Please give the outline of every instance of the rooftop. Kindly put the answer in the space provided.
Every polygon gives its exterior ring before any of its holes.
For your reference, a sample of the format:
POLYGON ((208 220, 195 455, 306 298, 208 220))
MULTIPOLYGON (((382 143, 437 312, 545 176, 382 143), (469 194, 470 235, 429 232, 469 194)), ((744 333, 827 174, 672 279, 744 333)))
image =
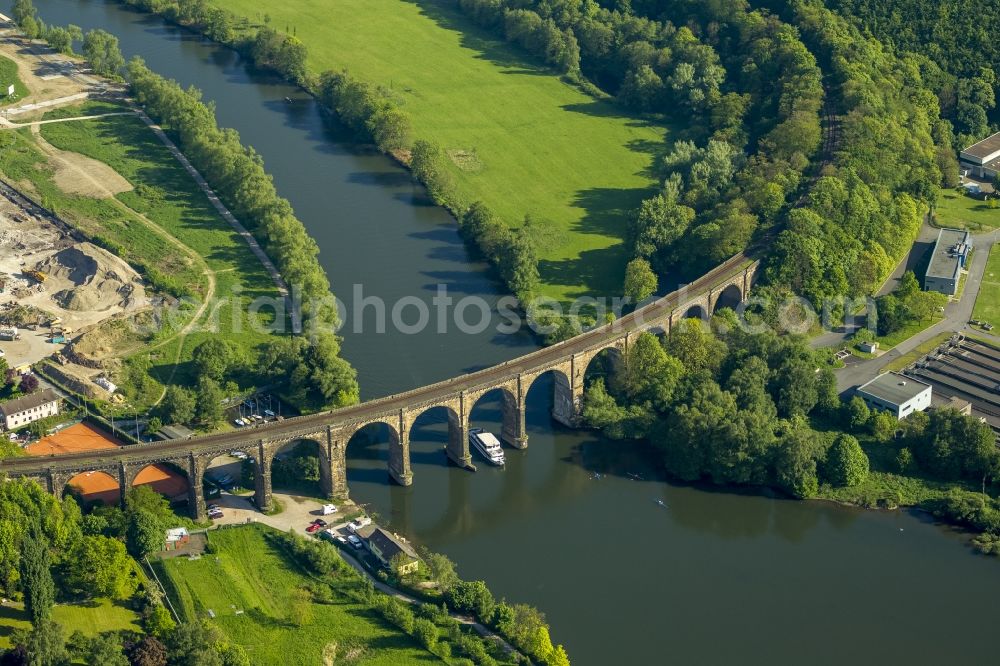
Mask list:
POLYGON ((858 391, 895 405, 900 405, 912 399, 921 393, 930 388, 930 385, 899 374, 890 372, 882 374, 860 387, 858 391))
POLYGON ((367 537, 369 542, 375 545, 387 562, 391 560, 398 555, 401 554, 413 559, 419 559, 413 548, 407 543, 393 534, 381 528, 377 528, 367 537))
POLYGON ((963 230, 945 228, 940 230, 926 274, 930 277, 949 278, 957 278, 960 269, 959 252, 955 252, 955 248, 964 245, 968 247, 970 243, 970 237, 968 232, 963 230))
POLYGON ((961 151, 963 154, 983 160, 993 157, 996 153, 1000 152, 1000 131, 961 151))
POLYGON ((5 415, 15 414, 59 400, 58 395, 51 389, 45 389, 34 394, 0 403, 0 411, 5 415))
POLYGON ((176 541, 188 536, 188 530, 184 527, 179 527, 166 530, 166 541, 170 542, 172 541, 176 541))

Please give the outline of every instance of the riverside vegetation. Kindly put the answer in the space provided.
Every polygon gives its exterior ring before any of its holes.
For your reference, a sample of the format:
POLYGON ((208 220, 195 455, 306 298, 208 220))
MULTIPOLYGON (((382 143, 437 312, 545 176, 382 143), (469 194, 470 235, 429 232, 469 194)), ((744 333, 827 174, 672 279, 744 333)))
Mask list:
MULTIPOLYGON (((615 291, 639 300, 657 290, 650 276, 675 278, 696 273, 759 241, 768 246, 764 289, 779 295, 795 292, 815 302, 871 294, 912 244, 924 208, 957 172, 952 115, 943 114, 927 70, 913 54, 893 52, 815 0, 787 4, 733 0, 709 4, 678 0, 652 0, 612 6, 581 2, 462 0, 435 6, 405 2, 371 8, 403 31, 420 22, 420 40, 458 28, 467 43, 494 58, 510 53, 483 40, 481 30, 496 33, 602 103, 611 100, 625 112, 680 126, 659 149, 650 170, 662 187, 629 214, 615 214, 615 232, 631 253, 617 264, 618 277, 643 275, 615 291)), ((309 0, 271 8, 264 14, 248 2, 216 7, 189 0, 126 0, 233 47, 309 89, 350 124, 387 151, 406 159, 435 200, 454 211, 466 234, 499 269, 509 288, 525 302, 536 293, 554 293, 545 254, 559 224, 532 209, 512 214, 507 202, 474 194, 454 152, 473 143, 460 128, 443 135, 410 90, 387 85, 379 58, 347 61, 334 44, 366 35, 351 6, 322 10, 309 0), (323 11, 332 11, 353 29, 327 31, 323 11), (315 75, 309 67, 329 69, 315 75), (317 19, 302 25, 303 15, 317 19)), ((453 108, 466 93, 449 90, 449 71, 414 72, 422 90, 441 90, 433 102, 453 108)), ((499 163, 482 171, 481 180, 511 180, 515 170, 499 163)), ((391 61, 397 41, 375 37, 364 43, 391 61)), ((553 339, 567 337, 594 320, 586 317, 559 328, 553 339)), ((469 51, 451 50, 447 55, 452 63, 469 60, 469 51)), ((411 59, 392 71, 414 68, 411 59)))
POLYGON ((588 379, 583 408, 584 421, 612 438, 648 438, 670 476, 684 481, 774 489, 797 498, 826 498, 868 506, 916 506, 980 532, 977 542, 985 552, 999 552, 1000 512, 995 481, 1000 469, 1000 455, 989 425, 949 409, 913 414, 901 423, 884 411, 871 412, 858 396, 845 403, 839 399, 827 352, 811 350, 803 338, 743 332, 731 311, 724 310, 712 320, 719 333, 713 333, 698 319, 685 320, 661 341, 649 333, 640 336, 617 365, 607 363, 603 372, 588 379))

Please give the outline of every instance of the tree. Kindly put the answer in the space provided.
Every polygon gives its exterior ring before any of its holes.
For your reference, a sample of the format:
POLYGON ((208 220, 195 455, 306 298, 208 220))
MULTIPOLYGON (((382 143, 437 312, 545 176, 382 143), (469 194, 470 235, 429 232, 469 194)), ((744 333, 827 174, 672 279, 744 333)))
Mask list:
POLYGON ((117 600, 126 599, 133 595, 138 587, 139 581, 134 568, 134 562, 129 556, 123 543, 119 540, 101 535, 83 536, 73 550, 67 565, 67 584, 80 592, 93 596, 102 596, 117 600))
POLYGON ((421 557, 429 572, 431 578, 437 582, 439 591, 446 592, 459 580, 456 572, 454 563, 445 555, 427 550, 426 549, 421 553, 421 557))
POLYGON ((826 462, 824 470, 827 481, 836 486, 857 486, 867 478, 870 466, 868 457, 861 448, 857 439, 850 435, 839 434, 827 452, 826 462))
POLYGON ((130 661, 123 652, 123 646, 119 637, 114 633, 105 633, 92 637, 83 636, 78 630, 71 636, 69 642, 74 659, 89 664, 104 666, 130 666, 130 661))
POLYGON ((877 441, 885 443, 891 440, 899 425, 898 419, 892 414, 883 410, 872 410, 869 424, 873 435, 877 441))
POLYGON ((213 337, 199 344, 192 352, 192 360, 196 373, 199 377, 207 377, 217 381, 222 381, 235 363, 237 351, 232 343, 219 337, 213 337))
POLYGON ((222 389, 217 381, 207 376, 199 378, 195 401, 195 417, 198 422, 208 427, 213 427, 222 421, 224 415, 222 403, 223 395, 222 389))
POLYGON ((67 656, 65 645, 65 636, 62 626, 46 617, 35 623, 25 645, 28 657, 27 665, 32 666, 58 666, 67 662, 67 656))
POLYGON ((779 486, 792 495, 801 499, 812 497, 818 492, 818 483, 816 459, 819 452, 820 445, 817 434, 801 419, 790 421, 785 432, 778 441, 775 465, 776 480, 779 486))
POLYGON ((494 599, 484 581, 458 581, 446 592, 446 597, 450 605, 457 611, 471 613, 482 620, 489 617, 494 605, 494 599))
POLYGON ((97 29, 86 32, 83 41, 83 53, 96 73, 108 77, 117 77, 125 65, 125 60, 120 50, 117 37, 103 30, 97 29))
POLYGON ((50 618, 55 596, 55 588, 50 569, 50 555, 47 541, 44 536, 30 532, 22 541, 20 574, 21 580, 21 587, 24 593, 24 602, 25 610, 32 624, 37 627, 50 618))
POLYGON ((868 422, 870 418, 870 411, 863 399, 858 396, 853 396, 844 406, 845 421, 851 428, 856 430, 865 426, 868 422))
POLYGON ((129 653, 129 658, 132 666, 167 666, 168 660, 168 654, 166 646, 154 636, 146 636, 133 646, 129 653))
POLYGON ((171 666, 223 666, 221 657, 215 647, 219 639, 217 630, 203 621, 198 621, 180 624, 168 637, 167 644, 171 666))
POLYGON ((190 423, 194 419, 196 402, 193 392, 180 386, 170 385, 167 389, 160 407, 163 417, 167 423, 178 424, 190 423))
POLYGON ((160 418, 156 416, 154 416, 149 419, 146 430, 147 434, 154 434, 158 432, 164 426, 160 418))
POLYGON ((432 652, 438 641, 438 630, 432 621, 424 618, 418 618, 414 620, 413 629, 413 635, 420 643, 425 648, 432 652))
POLYGON ((32 0, 15 0, 11 9, 13 21, 17 24, 23 26, 25 20, 29 18, 33 19, 37 16, 37 11, 33 4, 32 0))
POLYGON ((135 558, 141 559, 161 549, 163 545, 164 533, 165 528, 157 516, 145 510, 128 511, 128 520, 127 543, 128 549, 135 558))
POLYGON ((648 261, 642 258, 636 258, 627 264, 623 290, 625 299, 631 303, 637 304, 655 293, 658 285, 658 280, 648 261))
POLYGON ((39 387, 39 379, 33 374, 27 374, 22 376, 18 387, 21 392, 25 394, 30 394, 35 392, 39 387))

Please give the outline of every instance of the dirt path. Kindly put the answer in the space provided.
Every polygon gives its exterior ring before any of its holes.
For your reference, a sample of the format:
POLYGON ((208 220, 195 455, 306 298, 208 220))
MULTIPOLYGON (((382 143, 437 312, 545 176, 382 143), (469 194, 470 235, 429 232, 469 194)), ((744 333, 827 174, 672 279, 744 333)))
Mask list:
POLYGON ((200 255, 143 214, 131 208, 116 198, 111 190, 89 172, 71 160, 67 160, 60 150, 48 143, 40 133, 40 126, 32 125, 31 130, 40 149, 52 159, 60 163, 67 169, 75 171, 78 176, 88 181, 95 189, 106 193, 108 201, 123 212, 138 219, 151 231, 165 240, 202 267, 207 283, 204 297, 188 323, 176 334, 146 348, 149 350, 158 349, 180 338, 180 344, 173 360, 171 374, 164 383, 164 389, 153 405, 159 404, 165 396, 166 388, 176 372, 183 348, 183 342, 199 323, 214 298, 217 284, 215 273, 200 255))
POLYGON ((121 112, 112 112, 93 115, 30 121, 22 123, 15 123, 6 119, 0 118, 0 130, 6 130, 19 129, 27 127, 35 127, 40 125, 72 121, 97 119, 110 116, 131 115, 135 115, 130 111, 125 111, 121 112))

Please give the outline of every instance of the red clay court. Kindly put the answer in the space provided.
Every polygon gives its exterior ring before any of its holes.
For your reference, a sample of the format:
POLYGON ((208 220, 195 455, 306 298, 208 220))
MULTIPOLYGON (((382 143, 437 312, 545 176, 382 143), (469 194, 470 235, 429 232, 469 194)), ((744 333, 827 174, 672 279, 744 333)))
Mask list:
MULTIPOLYGON (((101 449, 117 448, 124 445, 106 433, 89 424, 81 422, 52 435, 48 436, 25 448, 26 454, 34 456, 43 456, 83 452, 101 449)), ((185 475, 165 465, 153 464, 140 471, 135 480, 134 485, 148 485, 154 490, 170 499, 187 499, 188 483, 185 475)), ((117 479, 103 472, 86 472, 73 477, 69 483, 85 502, 101 501, 107 504, 120 502, 120 492, 117 479)))

